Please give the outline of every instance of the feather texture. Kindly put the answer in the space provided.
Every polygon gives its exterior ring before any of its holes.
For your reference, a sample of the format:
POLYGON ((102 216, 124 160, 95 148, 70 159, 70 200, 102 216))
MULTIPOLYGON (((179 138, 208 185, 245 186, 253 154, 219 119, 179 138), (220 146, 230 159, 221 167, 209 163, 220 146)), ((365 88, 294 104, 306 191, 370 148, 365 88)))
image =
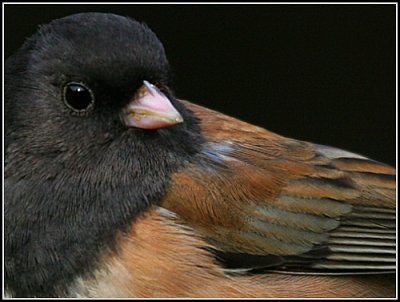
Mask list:
MULTIPOLYGON (((264 265, 285 271, 289 268, 306 273, 364 273, 394 271, 396 266, 395 223, 395 169, 357 154, 330 147, 293 140, 190 103, 184 102, 201 121, 201 129, 207 140, 202 152, 182 169, 173 175, 170 188, 161 205, 174 212, 219 250, 220 256, 225 252, 237 255, 254 255, 279 258, 265 258, 264 265)), ((237 266, 241 266, 239 259, 237 266)))

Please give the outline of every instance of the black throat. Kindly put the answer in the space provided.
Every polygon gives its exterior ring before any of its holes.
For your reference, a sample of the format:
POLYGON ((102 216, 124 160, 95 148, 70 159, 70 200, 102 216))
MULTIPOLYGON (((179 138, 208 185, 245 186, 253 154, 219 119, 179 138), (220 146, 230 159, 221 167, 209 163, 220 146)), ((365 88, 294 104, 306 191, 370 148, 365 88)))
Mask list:
POLYGON ((15 297, 46 297, 67 296, 69 287, 77 277, 89 277, 101 255, 115 248, 115 235, 132 224, 137 216, 161 201, 167 191, 171 175, 187 163, 200 150, 204 140, 200 132, 199 120, 170 94, 171 101, 184 119, 184 123, 153 131, 125 128, 117 117, 121 104, 128 101, 142 80, 168 85, 168 63, 161 43, 148 27, 131 19, 111 14, 88 13, 79 14, 53 21, 27 40, 22 48, 12 57, 7 60, 5 66, 5 186, 5 286, 15 297), (92 114, 82 117, 73 116, 62 100, 64 81, 84 81, 96 92, 96 104, 92 114))
POLYGON ((199 151, 203 142, 197 119, 181 104, 175 101, 175 105, 185 118, 185 123, 156 131, 129 130, 123 133, 118 140, 110 141, 97 150, 102 156, 90 158, 84 157, 75 161, 65 160, 62 152, 56 153, 52 160, 43 160, 39 154, 32 155, 15 139, 8 138, 6 153, 5 180, 5 281, 6 289, 11 291, 15 297, 52 297, 68 295, 68 288, 78 276, 89 276, 97 261, 104 252, 114 249, 115 235, 132 224, 137 216, 148 209, 151 205, 159 203, 167 190, 171 174, 190 161, 193 155, 199 151))

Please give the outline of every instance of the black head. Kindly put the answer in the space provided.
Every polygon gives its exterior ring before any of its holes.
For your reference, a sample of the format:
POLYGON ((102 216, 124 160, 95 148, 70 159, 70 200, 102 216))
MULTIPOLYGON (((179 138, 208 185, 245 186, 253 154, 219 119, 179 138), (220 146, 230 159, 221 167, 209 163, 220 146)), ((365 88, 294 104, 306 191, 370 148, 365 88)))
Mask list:
POLYGON ((66 291, 69 283, 76 277, 87 272, 104 249, 111 247, 116 232, 129 225, 138 214, 163 198, 171 173, 190 160, 203 142, 197 121, 183 105, 176 100, 170 89, 168 64, 162 44, 147 26, 128 18, 110 14, 84 13, 56 20, 40 28, 6 64, 5 77, 5 259, 6 286, 19 296, 53 296, 66 291), (145 80, 156 85, 168 98, 184 119, 184 123, 156 130, 128 128, 121 122, 120 113, 145 80), (86 91, 80 95, 85 103, 78 108, 67 99, 80 87, 86 91))

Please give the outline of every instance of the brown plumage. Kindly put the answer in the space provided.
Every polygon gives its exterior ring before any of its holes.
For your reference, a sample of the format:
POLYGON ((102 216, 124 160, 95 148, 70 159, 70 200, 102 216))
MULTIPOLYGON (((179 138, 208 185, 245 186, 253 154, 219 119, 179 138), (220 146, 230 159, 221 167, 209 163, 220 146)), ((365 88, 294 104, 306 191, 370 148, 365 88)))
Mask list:
POLYGON ((392 168, 349 153, 288 139, 213 111, 185 102, 202 121, 201 126, 210 144, 227 144, 227 148, 219 151, 218 155, 224 156, 225 166, 216 172, 211 164, 205 167, 192 164, 174 174, 167 195, 158 207, 141 216, 128 231, 118 235, 119 250, 106 255, 101 275, 89 288, 88 295, 94 297, 231 297, 302 298, 387 297, 395 297, 395 276, 390 274, 351 274, 372 264, 372 269, 389 271, 394 268, 395 172, 392 168), (208 249, 215 248, 224 251, 263 255, 296 256, 305 255, 319 244, 326 244, 331 249, 325 258, 313 258, 314 272, 304 271, 288 272, 283 268, 248 276, 241 274, 228 274, 208 249), (335 269, 349 274, 328 275, 335 269))
POLYGON ((6 63, 5 116, 5 288, 8 295, 18 297, 157 297, 294 298, 395 297, 396 243, 396 172, 394 168, 350 152, 284 137, 228 116, 176 98, 168 87, 168 63, 161 43, 147 27, 128 18, 109 14, 90 13, 75 15, 54 21, 40 30, 6 63))
MULTIPOLYGON (((224 250, 277 255, 297 255, 310 251, 312 246, 328 242, 331 231, 339 232, 346 226, 371 226, 363 232, 394 234, 395 204, 395 170, 390 167, 344 151, 285 138, 251 125, 236 120, 185 102, 201 120, 202 130, 208 141, 210 152, 215 152, 214 157, 220 156, 225 166, 216 172, 195 164, 186 166, 186 169, 175 174, 168 194, 161 205, 178 214, 190 225, 201 230, 202 234, 214 242, 224 250)), ((387 244, 394 253, 394 241, 387 244)))
POLYGON ((89 280, 76 289, 80 295, 92 297, 173 297, 246 298, 252 297, 277 298, 317 298, 321 297, 332 298, 357 297, 394 297, 396 288, 394 275, 366 275, 334 276, 270 273, 260 276, 233 276, 225 274, 222 268, 204 248, 209 245, 190 230, 177 223, 176 218, 172 214, 159 209, 153 209, 138 219, 127 233, 121 234, 118 238, 120 245, 117 253, 108 253, 102 260, 101 269, 95 273, 97 279, 89 280))

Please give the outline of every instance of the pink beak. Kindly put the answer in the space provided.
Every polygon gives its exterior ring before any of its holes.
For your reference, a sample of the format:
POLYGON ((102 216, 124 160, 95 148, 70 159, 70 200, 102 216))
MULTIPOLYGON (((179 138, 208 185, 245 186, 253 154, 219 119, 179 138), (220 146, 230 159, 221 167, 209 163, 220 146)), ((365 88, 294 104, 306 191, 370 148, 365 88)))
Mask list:
POLYGON ((124 109, 121 116, 124 123, 128 127, 134 127, 144 129, 157 129, 174 125, 183 122, 183 118, 171 103, 170 101, 157 87, 146 81, 143 81, 143 84, 136 93, 132 99, 124 109))

